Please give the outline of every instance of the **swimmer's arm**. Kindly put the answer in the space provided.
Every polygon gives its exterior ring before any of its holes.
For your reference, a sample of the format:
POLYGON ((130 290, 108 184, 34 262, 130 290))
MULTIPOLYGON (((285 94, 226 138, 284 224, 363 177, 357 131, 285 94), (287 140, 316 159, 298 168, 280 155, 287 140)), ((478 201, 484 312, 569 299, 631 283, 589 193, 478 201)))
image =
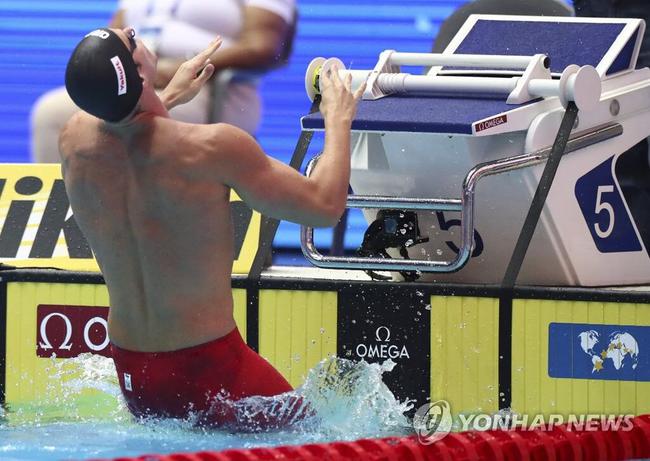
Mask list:
POLYGON ((270 217, 288 220, 315 227, 333 226, 337 223, 345 208, 350 176, 350 130, 357 106, 365 88, 364 84, 353 94, 351 90, 351 75, 341 81, 336 66, 332 72, 321 76, 322 99, 319 107, 325 122, 325 147, 313 174, 308 178, 286 165, 264 154, 260 147, 249 135, 234 127, 226 125, 218 125, 213 129, 223 132, 216 136, 215 143, 219 146, 221 159, 216 168, 222 175, 223 182, 234 188, 249 205, 270 217))
POLYGON ((190 101, 198 94, 202 87, 210 78, 213 74, 214 70, 214 66, 209 63, 209 56, 213 54, 222 44, 222 39, 218 37, 203 51, 192 58, 184 62, 178 69, 169 83, 161 93, 160 98, 167 110, 169 110, 178 105, 184 104, 190 101))
POLYGON ((216 132, 214 144, 218 146, 213 169, 223 183, 234 189, 243 200, 254 209, 269 217, 286 220, 315 227, 330 227, 335 225, 344 211, 347 195, 350 168, 349 151, 350 136, 348 127, 344 123, 339 127, 329 127, 324 152, 313 176, 308 178, 287 165, 265 154, 255 140, 247 133, 233 126, 225 124, 213 125, 216 132))

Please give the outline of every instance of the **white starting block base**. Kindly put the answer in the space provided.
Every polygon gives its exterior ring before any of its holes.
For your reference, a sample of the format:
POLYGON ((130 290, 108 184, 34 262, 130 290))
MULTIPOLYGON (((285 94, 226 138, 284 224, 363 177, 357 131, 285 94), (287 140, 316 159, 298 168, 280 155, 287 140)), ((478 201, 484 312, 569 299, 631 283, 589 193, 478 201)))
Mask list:
MULTIPOLYGON (((356 133, 353 150, 351 184, 355 196, 364 196, 364 202, 351 200, 351 204, 376 207, 363 211, 369 224, 374 221, 378 202, 403 209, 419 201, 436 205, 418 208, 420 234, 431 241, 409 248, 410 263, 387 262, 379 258, 366 258, 365 264, 358 258, 328 258, 315 254, 308 229, 303 234, 303 250, 311 262, 322 267, 407 270, 417 267, 426 281, 501 284, 546 163, 537 163, 553 146, 567 102, 574 101, 579 110, 569 152, 562 158, 517 280, 518 284, 600 286, 650 284, 650 258, 616 177, 616 160, 630 148, 650 134, 650 69, 634 70, 645 26, 642 20, 633 19, 564 18, 472 15, 442 54, 416 57, 434 65, 423 78, 400 73, 399 64, 415 62, 415 55, 385 51, 369 76, 370 97, 360 102, 352 128, 356 133), (494 88, 511 85, 514 77, 528 83, 528 91, 537 85, 568 89, 572 69, 591 65, 587 79, 574 79, 574 91, 530 92, 511 93, 506 97, 494 88), (532 57, 522 74, 521 66, 503 70, 502 63, 517 57, 532 57), (458 258, 454 250, 461 246, 461 212, 465 218, 466 242, 458 258), (465 265, 472 225, 476 241, 474 252, 465 265), (487 70, 479 54, 498 64, 487 70), (485 93, 468 94, 469 83, 485 93), (584 92, 590 104, 578 101, 584 92), (407 84, 407 78, 427 85, 407 84)), ((322 130, 325 122, 317 112, 302 119, 303 130, 322 130)), ((308 92, 316 81, 308 71, 308 92)), ((387 245, 383 235, 374 241, 387 245)), ((372 228, 384 233, 384 224, 372 228)), ((395 259, 399 258, 397 250, 389 250, 395 259)))
MULTIPOLYGON (((616 120, 623 125, 624 134, 566 155, 562 160, 518 279, 518 284, 596 286, 643 284, 650 282, 650 258, 627 206, 614 172, 617 158, 647 135, 650 110, 616 120), (578 195, 582 197, 586 210, 582 210, 578 195)), ((441 197, 448 198, 461 197, 460 185, 468 171, 477 164, 543 148, 552 144, 562 111, 557 111, 546 120, 550 137, 545 140, 528 136, 526 131, 479 137, 418 133, 357 133, 354 140, 351 184, 355 195, 389 195, 420 198, 441 197)), ((432 281, 497 284, 501 282, 544 167, 544 163, 484 178, 477 186, 475 208, 475 230, 479 237, 472 257, 465 267, 455 273, 424 273, 421 280, 432 281)), ((411 259, 451 260, 457 254, 452 250, 460 245, 460 212, 418 212, 420 232, 431 241, 409 248, 411 259)), ((599 113, 584 114, 576 130, 598 125, 599 113)), ((375 219, 376 210, 364 210, 368 224, 375 219)), ((396 250, 388 250, 393 257, 400 258, 396 250)))

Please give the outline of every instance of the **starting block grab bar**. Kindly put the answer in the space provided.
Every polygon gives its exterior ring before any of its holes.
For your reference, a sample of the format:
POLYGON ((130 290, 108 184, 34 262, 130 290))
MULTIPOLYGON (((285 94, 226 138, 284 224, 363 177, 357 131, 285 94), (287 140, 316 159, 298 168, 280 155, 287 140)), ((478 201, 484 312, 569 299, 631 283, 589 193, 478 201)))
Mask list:
POLYGON ((601 98, 601 79, 595 68, 587 65, 580 67, 576 65, 567 66, 559 79, 553 79, 549 69, 550 63, 548 56, 541 54, 530 56, 485 55, 459 55, 424 53, 401 53, 391 50, 382 51, 374 70, 358 70, 346 69, 342 61, 336 58, 327 59, 320 57, 313 59, 307 69, 305 76, 305 86, 307 94, 311 101, 321 92, 320 76, 336 67, 341 78, 352 77, 352 89, 368 84, 362 98, 370 101, 392 94, 424 93, 443 94, 495 94, 507 96, 507 104, 519 104, 542 97, 558 97, 566 108, 569 101, 574 101, 580 110, 590 110, 601 98), (486 69, 517 69, 523 72, 521 76, 509 77, 429 75, 416 75, 400 72, 400 65, 449 65, 478 67, 486 69))
MULTIPOLYGON (((388 65, 394 66, 466 66, 495 69, 519 69, 524 71, 537 56, 504 55, 451 54, 435 53, 422 53, 400 52, 393 51, 389 54, 388 61, 388 65)), ((550 59, 544 55, 543 62, 545 68, 549 68, 550 64, 550 59)))
MULTIPOLYGON (((462 187, 462 199, 414 198, 383 196, 371 196, 349 195, 346 208, 381 209, 395 209, 429 211, 454 211, 462 213, 460 228, 461 240, 457 256, 452 260, 388 259, 365 257, 349 257, 327 256, 320 254, 314 245, 314 228, 301 225, 301 249, 307 260, 317 267, 343 269, 392 271, 451 272, 460 270, 468 261, 473 250, 475 194, 476 186, 483 177, 528 167, 545 161, 551 153, 551 146, 532 153, 505 158, 476 165, 465 176, 462 187)), ((565 153, 576 151, 623 134, 623 129, 620 124, 612 123, 581 132, 573 134, 567 144, 565 153)), ((311 159, 306 170, 306 175, 310 176, 318 160, 318 156, 311 159)))

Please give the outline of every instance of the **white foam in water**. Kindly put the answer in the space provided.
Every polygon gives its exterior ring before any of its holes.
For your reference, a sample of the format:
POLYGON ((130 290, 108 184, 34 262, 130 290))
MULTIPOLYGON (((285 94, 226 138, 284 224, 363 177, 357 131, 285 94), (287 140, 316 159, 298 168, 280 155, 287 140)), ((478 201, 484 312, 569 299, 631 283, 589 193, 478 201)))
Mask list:
POLYGON ((404 413, 412 408, 412 402, 399 403, 382 380, 383 373, 391 371, 396 364, 389 360, 383 364, 372 364, 331 357, 321 362, 309 372, 304 385, 292 392, 272 397, 251 397, 232 402, 222 397, 218 403, 227 403, 237 416, 238 427, 245 430, 254 431, 269 427, 268 421, 279 421, 280 427, 306 433, 313 432, 332 439, 344 439, 349 440, 386 434, 408 433, 411 426, 404 413))
POLYGON ((412 408, 413 403, 409 401, 399 403, 382 380, 382 375, 394 369, 395 363, 389 360, 381 364, 370 364, 364 361, 358 362, 337 358, 333 358, 322 362, 310 371, 303 387, 297 391, 314 407, 316 425, 320 431, 326 433, 334 438, 351 439, 398 432, 405 433, 410 432, 410 423, 404 413, 412 408))
POLYGON ((382 375, 391 371, 395 364, 390 360, 381 365, 336 358, 325 359, 309 372, 304 385, 292 392, 273 397, 252 397, 231 403, 221 395, 219 403, 228 402, 238 416, 238 422, 248 430, 256 432, 260 421, 278 420, 283 422, 283 429, 264 433, 234 433, 198 427, 194 424, 201 415, 197 414, 185 421, 161 420, 136 423, 128 412, 122 398, 112 360, 96 355, 86 354, 73 359, 52 362, 50 381, 58 386, 60 382, 65 390, 54 399, 8 409, 7 413, 0 413, 0 458, 4 460, 38 459, 42 460, 95 458, 99 457, 136 456, 148 453, 165 453, 321 442, 407 434, 412 432, 409 419, 403 414, 413 407, 411 402, 399 402, 382 380, 382 375))

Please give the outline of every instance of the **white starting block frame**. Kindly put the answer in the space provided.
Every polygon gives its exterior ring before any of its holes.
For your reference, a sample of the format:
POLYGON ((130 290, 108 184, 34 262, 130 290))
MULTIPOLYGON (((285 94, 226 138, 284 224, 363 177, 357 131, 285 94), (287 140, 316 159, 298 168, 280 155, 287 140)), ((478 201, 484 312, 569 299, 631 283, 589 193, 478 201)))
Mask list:
MULTIPOLYGON (((650 134, 650 69, 634 70, 645 24, 637 19, 596 19, 472 15, 443 54, 435 55, 383 52, 374 70, 353 72, 353 85, 368 77, 369 87, 359 107, 352 156, 352 189, 362 197, 350 196, 350 205, 363 208, 368 223, 374 221, 376 213, 367 208, 436 209, 436 213, 418 211, 420 230, 431 242, 409 248, 410 261, 393 259, 387 269, 386 260, 323 257, 314 250, 312 230, 302 229, 303 252, 314 264, 324 267, 430 271, 422 279, 466 283, 500 283, 543 168, 543 163, 557 132, 566 103, 573 99, 581 110, 524 262, 518 283, 589 286, 650 283, 650 258, 616 179, 615 166, 618 156, 650 134), (484 60, 475 56, 484 51, 478 45, 492 42, 489 33, 501 35, 502 45, 517 56, 490 56, 484 60), (434 108, 454 110, 463 105, 479 108, 461 122, 443 123, 434 108), (399 65, 416 63, 433 66, 425 77, 399 73, 399 65), (572 60, 571 42, 565 37, 577 30, 573 42, 590 43, 589 33, 596 35, 590 54, 576 49, 572 60), (531 44, 509 38, 503 29, 526 30, 526 35, 543 43, 531 44), (568 52, 542 37, 559 30, 568 52), (404 111, 422 112, 420 118, 396 111, 400 106, 404 111), (488 96, 479 95, 481 81, 488 96), (500 80, 501 90, 495 91, 495 80, 500 80), (468 83, 471 78, 471 95, 467 97, 468 83), (478 189, 476 180, 485 176, 478 189), (550 66, 543 55, 548 51, 550 66)), ((317 113, 302 119, 303 130, 322 130, 322 120, 317 113)), ((320 60, 310 71, 327 64, 320 60)), ((318 83, 312 74, 306 88, 311 84, 318 83)))
POLYGON ((393 94, 425 93, 432 94, 494 94, 507 95, 506 103, 511 104, 521 104, 543 97, 559 97, 565 108, 570 100, 575 102, 580 110, 590 110, 598 103, 601 90, 600 77, 594 67, 587 65, 583 66, 571 65, 565 68, 559 80, 554 80, 549 68, 550 62, 548 56, 541 54, 530 56, 517 56, 451 55, 428 53, 400 53, 393 50, 388 50, 381 53, 377 65, 370 71, 345 69, 343 62, 336 58, 314 58, 307 68, 305 85, 308 96, 312 102, 320 91, 319 75, 328 72, 335 66, 339 69, 340 78, 352 75, 352 87, 357 88, 366 81, 367 86, 363 96, 363 100, 374 100, 393 94), (523 71, 522 76, 513 78, 457 76, 416 75, 398 72, 401 65, 412 66, 429 66, 458 65, 471 66, 484 69, 514 69, 523 71))

